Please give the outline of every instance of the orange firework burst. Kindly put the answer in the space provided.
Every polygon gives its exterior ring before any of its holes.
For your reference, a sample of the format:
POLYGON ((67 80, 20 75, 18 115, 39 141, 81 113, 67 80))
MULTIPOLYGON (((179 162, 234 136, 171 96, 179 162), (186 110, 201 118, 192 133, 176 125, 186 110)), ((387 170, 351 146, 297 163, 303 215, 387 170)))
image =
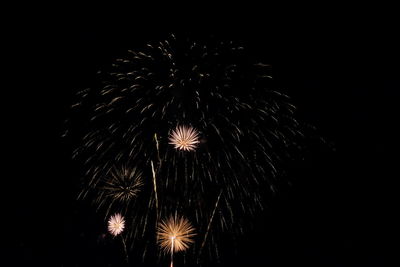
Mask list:
POLYGON ((194 232, 195 230, 187 219, 183 217, 171 216, 166 220, 162 220, 159 224, 158 229, 158 243, 163 250, 169 253, 174 254, 172 253, 186 250, 193 241, 192 238, 195 234, 194 232))
POLYGON ((188 151, 192 151, 196 148, 199 141, 198 139, 199 135, 198 131, 194 128, 189 126, 178 126, 172 132, 169 137, 169 144, 174 145, 175 149, 180 150, 188 151))

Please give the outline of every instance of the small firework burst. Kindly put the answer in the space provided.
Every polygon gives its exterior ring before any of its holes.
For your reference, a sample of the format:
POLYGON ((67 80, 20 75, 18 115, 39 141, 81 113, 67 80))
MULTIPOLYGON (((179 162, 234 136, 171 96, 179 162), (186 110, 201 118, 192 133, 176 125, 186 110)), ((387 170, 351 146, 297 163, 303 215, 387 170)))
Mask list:
POLYGON ((194 232, 195 230, 187 219, 183 217, 172 216, 167 219, 161 221, 158 227, 158 243, 161 248, 165 251, 169 253, 173 254, 174 252, 185 251, 193 241, 192 238, 195 234, 194 232))
POLYGON ((108 222, 108 230, 112 235, 116 236, 120 234, 124 230, 125 226, 125 221, 122 215, 118 213, 112 216, 111 216, 108 222))
POLYGON ((169 137, 169 144, 174 145, 175 149, 179 150, 188 151, 194 151, 196 148, 199 141, 198 139, 199 135, 198 131, 194 128, 189 126, 177 126, 171 133, 169 137))
POLYGON ((142 185, 143 187, 142 173, 135 168, 130 168, 124 167, 122 168, 114 168, 110 175, 110 179, 105 182, 103 189, 106 193, 106 196, 123 203, 127 203, 136 196, 140 192, 142 185))
POLYGON ((96 195, 93 201, 99 209, 104 208, 106 218, 118 207, 123 209, 117 209, 125 213, 136 204, 136 199, 141 192, 142 192, 144 183, 141 171, 135 167, 129 167, 126 165, 120 165, 118 164, 111 167, 109 171, 100 178, 97 185, 93 189, 93 193, 96 195))

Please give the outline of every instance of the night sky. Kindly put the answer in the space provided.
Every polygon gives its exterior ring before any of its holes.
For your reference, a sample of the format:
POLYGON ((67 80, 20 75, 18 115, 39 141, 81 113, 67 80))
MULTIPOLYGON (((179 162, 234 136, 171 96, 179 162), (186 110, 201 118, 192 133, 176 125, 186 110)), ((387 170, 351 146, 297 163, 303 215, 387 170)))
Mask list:
MULTIPOLYGON (((312 144, 304 153, 305 160, 287 170, 294 180, 293 186, 280 192, 270 200, 265 211, 253 221, 254 227, 238 240, 236 248, 227 243, 221 263, 207 266, 394 266, 391 258, 398 250, 394 237, 395 219, 399 209, 394 200, 398 194, 395 183, 398 178, 398 108, 400 93, 398 29, 391 14, 377 11, 365 12, 358 10, 332 12, 333 16, 321 11, 313 15, 292 13, 281 10, 282 15, 256 8, 231 11, 196 12, 192 7, 187 12, 163 13, 161 8, 157 11, 135 9, 127 10, 123 7, 100 12, 91 10, 64 12, 64 8, 56 8, 51 12, 42 12, 16 20, 19 24, 9 29, 11 45, 5 52, 10 59, 11 82, 7 92, 12 96, 5 99, 7 129, 12 129, 9 153, 11 172, 7 174, 10 185, 5 186, 7 208, 11 213, 11 240, 5 247, 12 247, 10 254, 14 262, 3 266, 123 266, 123 254, 120 245, 103 236, 106 232, 106 225, 102 225, 103 219, 88 203, 76 200, 80 189, 76 166, 70 159, 72 145, 61 138, 64 128, 63 123, 75 92, 92 84, 97 71, 130 48, 140 47, 148 41, 163 39, 168 33, 189 34, 194 37, 212 35, 227 39, 239 40, 264 62, 272 64, 275 77, 296 105, 301 119, 317 127, 319 133, 326 141, 325 145, 312 144)), ((164 261, 159 266, 168 266, 168 262, 164 261)), ((141 266, 139 262, 133 262, 132 266, 141 266)), ((184 266, 179 261, 175 266, 184 266)))

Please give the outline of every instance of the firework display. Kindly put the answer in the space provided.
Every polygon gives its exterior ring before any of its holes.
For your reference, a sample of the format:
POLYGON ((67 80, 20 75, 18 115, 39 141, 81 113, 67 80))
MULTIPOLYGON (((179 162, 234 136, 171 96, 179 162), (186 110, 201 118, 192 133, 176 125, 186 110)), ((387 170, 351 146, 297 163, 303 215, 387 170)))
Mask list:
POLYGON ((121 212, 110 219, 109 230, 112 235, 118 235, 125 229, 127 233, 127 244, 142 248, 145 255, 147 246, 159 244, 162 250, 171 254, 180 251, 191 254, 195 258, 200 257, 206 246, 211 253, 218 244, 218 233, 228 232, 234 235, 244 232, 243 218, 252 218, 263 206, 263 195, 275 190, 283 162, 302 146, 303 128, 294 115, 295 108, 287 96, 276 89, 271 74, 270 66, 253 59, 240 44, 224 41, 197 42, 171 35, 167 40, 149 44, 140 51, 131 51, 123 58, 115 60, 111 67, 98 73, 98 84, 77 94, 77 102, 72 107, 71 128, 80 141, 72 156, 80 162, 84 172, 82 198, 92 198, 99 209, 105 208, 105 214, 121 212))

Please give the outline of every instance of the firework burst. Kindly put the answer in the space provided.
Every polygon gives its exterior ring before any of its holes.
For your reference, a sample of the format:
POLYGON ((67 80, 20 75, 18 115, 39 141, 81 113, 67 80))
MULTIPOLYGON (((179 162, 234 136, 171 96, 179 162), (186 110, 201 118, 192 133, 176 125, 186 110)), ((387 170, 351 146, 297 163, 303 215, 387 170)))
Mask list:
POLYGON ((199 135, 197 131, 193 127, 183 126, 179 126, 171 132, 169 139, 169 144, 173 145, 177 150, 190 151, 194 151, 197 146, 198 142, 199 144, 198 137, 199 135))
POLYGON ((121 166, 114 166, 102 177, 98 180, 96 186, 94 186, 95 195, 94 201, 98 206, 98 208, 102 207, 106 207, 106 217, 112 211, 113 207, 122 205, 125 211, 134 204, 134 201, 141 191, 144 185, 143 181, 142 174, 138 169, 134 167, 121 166))
POLYGON ((125 227, 125 221, 121 214, 118 213, 112 216, 111 216, 108 222, 108 231, 114 236, 116 236, 122 233, 125 227))
POLYGON ((136 168, 125 168, 127 167, 118 168, 114 167, 110 175, 111 177, 105 181, 105 186, 101 189, 104 190, 106 196, 118 201, 127 203, 132 199, 137 196, 140 191, 143 184, 143 180, 141 176, 141 172, 137 171, 136 168))
POLYGON ((173 267, 173 256, 175 252, 184 251, 188 249, 189 245, 193 243, 193 239, 192 238, 195 234, 195 230, 187 219, 183 217, 174 216, 170 216, 169 218, 160 222, 157 229, 157 241, 162 250, 171 254, 171 262, 170 266, 173 267))
POLYGON ((80 141, 72 156, 84 162, 84 189, 81 196, 90 196, 90 192, 95 191, 98 206, 108 202, 110 211, 114 202, 124 207, 130 226, 130 236, 132 240, 143 240, 154 235, 154 226, 159 225, 159 235, 163 250, 182 250, 191 242, 175 241, 172 249, 169 234, 163 235, 175 227, 189 225, 172 218, 159 224, 158 219, 161 215, 181 211, 196 224, 200 243, 193 246, 194 255, 199 255, 204 246, 215 247, 215 241, 219 233, 226 232, 233 234, 243 232, 243 218, 252 218, 263 206, 263 198, 266 194, 276 190, 285 163, 304 147, 305 125, 297 121, 294 107, 287 96, 278 90, 271 73, 271 67, 250 56, 244 47, 233 42, 215 41, 200 43, 172 36, 167 40, 150 44, 140 51, 131 51, 123 58, 116 60, 111 68, 99 72, 98 77, 99 84, 78 93, 76 102, 72 107, 71 129, 80 141), (134 175, 112 168, 126 164, 134 169, 134 175), (196 153, 175 153, 181 151, 196 151, 196 153), (140 175, 151 179, 137 179, 140 175))
POLYGON ((172 216, 167 219, 160 222, 157 230, 158 242, 159 245, 165 252, 172 253, 181 251, 185 251, 193 242, 192 238, 195 234, 194 232, 195 230, 187 219, 183 217, 172 216))

